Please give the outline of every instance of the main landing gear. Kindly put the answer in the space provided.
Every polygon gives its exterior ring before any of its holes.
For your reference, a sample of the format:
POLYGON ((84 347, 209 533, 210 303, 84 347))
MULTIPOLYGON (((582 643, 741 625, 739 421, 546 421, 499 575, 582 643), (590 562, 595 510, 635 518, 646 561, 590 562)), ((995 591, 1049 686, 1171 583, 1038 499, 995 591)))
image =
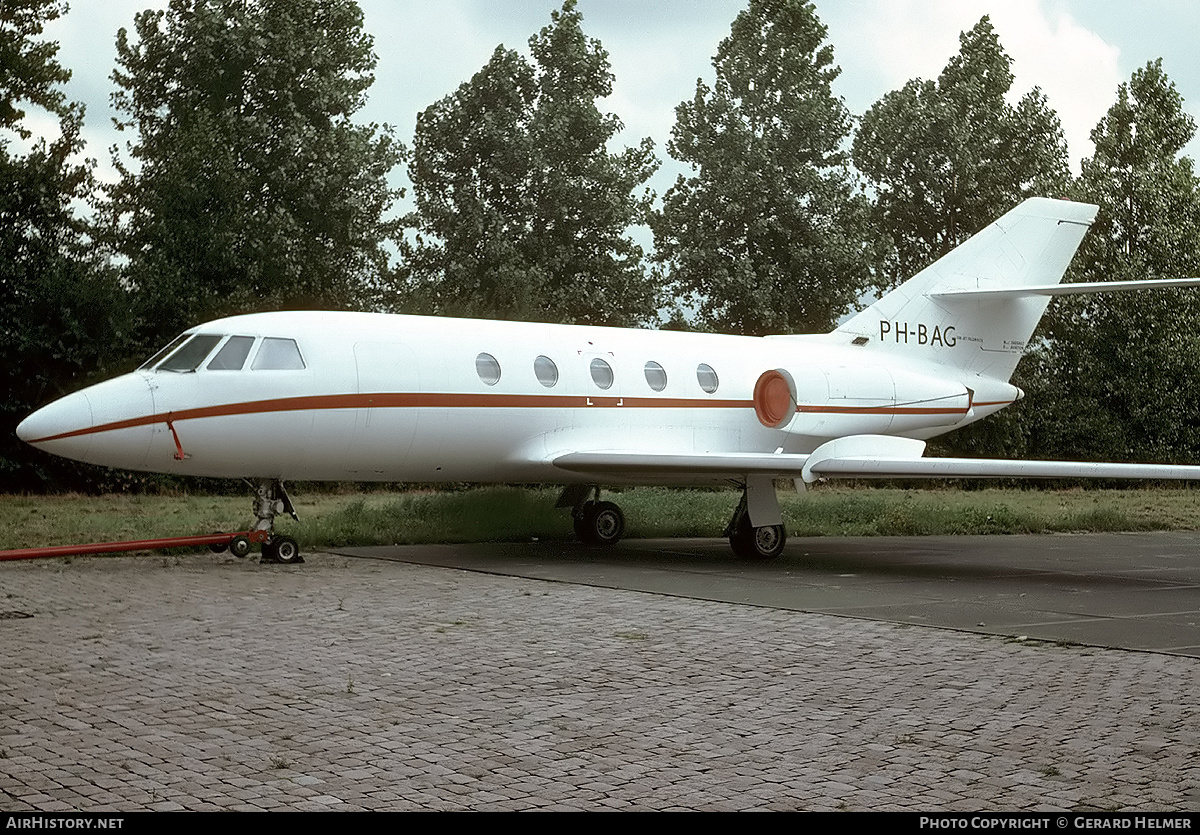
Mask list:
POLYGON ((759 477, 747 478, 742 497, 724 534, 729 538, 730 545, 735 555, 743 559, 761 561, 774 559, 783 552, 786 542, 786 531, 783 524, 772 480, 759 477))
MULTIPOLYGON (((725 532, 734 554, 743 559, 759 561, 774 559, 783 552, 787 539, 772 478, 752 475, 746 479, 741 499, 725 532)), ((556 507, 570 508, 576 537, 584 544, 614 546, 624 534, 625 522, 622 512, 615 503, 600 500, 600 488, 595 485, 570 485, 564 489, 557 502, 556 507)))
POLYGON ((620 509, 615 503, 599 500, 599 486, 579 485, 572 485, 565 488, 556 505, 558 507, 571 507, 575 535, 582 543, 603 546, 614 546, 623 536, 625 529, 625 519, 620 509))
POLYGON ((303 562, 297 541, 289 536, 275 534, 273 528, 275 516, 285 512, 297 520, 297 516, 281 480, 259 479, 255 485, 255 525, 248 534, 235 536, 228 544, 228 549, 235 557, 242 558, 249 554, 254 544, 260 544, 262 554, 260 562, 266 564, 298 564, 303 562))

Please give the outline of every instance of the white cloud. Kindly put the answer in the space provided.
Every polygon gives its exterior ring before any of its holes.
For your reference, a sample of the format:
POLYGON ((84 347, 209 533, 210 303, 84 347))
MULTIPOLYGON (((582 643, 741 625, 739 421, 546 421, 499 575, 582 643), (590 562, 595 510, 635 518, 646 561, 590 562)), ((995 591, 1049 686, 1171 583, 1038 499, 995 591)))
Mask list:
POLYGON ((1120 50, 1077 23, 1067 13, 1045 14, 1038 0, 1011 0, 995 12, 992 19, 1003 44, 1014 60, 1015 87, 1025 93, 1034 86, 1040 86, 1061 119, 1071 155, 1076 164, 1081 157, 1090 156, 1094 150, 1089 138, 1090 132, 1114 102, 1117 85, 1124 80, 1120 67, 1120 50))

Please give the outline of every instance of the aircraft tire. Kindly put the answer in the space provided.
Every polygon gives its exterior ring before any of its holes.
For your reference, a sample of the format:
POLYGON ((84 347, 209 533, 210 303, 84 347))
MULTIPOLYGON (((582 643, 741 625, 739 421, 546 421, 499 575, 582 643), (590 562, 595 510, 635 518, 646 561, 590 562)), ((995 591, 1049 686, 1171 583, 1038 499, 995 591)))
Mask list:
POLYGON ((752 527, 747 520, 730 535, 730 545, 736 556, 747 560, 764 561, 775 559, 782 553, 786 544, 786 532, 783 525, 752 527))
POLYGON ((270 545, 276 562, 284 564, 297 564, 303 562, 297 541, 289 536, 279 536, 271 538, 270 545))
POLYGON ((232 555, 240 559, 245 557, 250 553, 251 547, 251 543, 247 537, 239 535, 232 538, 228 545, 228 549, 232 555))
POLYGON ((613 546, 622 538, 625 528, 625 522, 623 514, 617 505, 611 502, 589 502, 584 506, 581 518, 576 520, 576 532, 581 541, 602 546, 613 546))

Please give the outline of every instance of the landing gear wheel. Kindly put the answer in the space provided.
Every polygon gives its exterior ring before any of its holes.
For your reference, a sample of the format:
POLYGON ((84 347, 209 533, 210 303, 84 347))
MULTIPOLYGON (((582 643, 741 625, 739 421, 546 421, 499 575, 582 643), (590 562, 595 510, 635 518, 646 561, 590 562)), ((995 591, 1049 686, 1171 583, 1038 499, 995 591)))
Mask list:
POLYGON ((245 535, 239 535, 232 538, 228 544, 228 548, 231 554, 239 559, 244 558, 251 552, 251 542, 245 535))
POLYGON ((296 540, 287 536, 276 536, 271 539, 269 544, 276 562, 284 564, 295 564, 302 563, 298 544, 296 540))
POLYGON ((582 542, 606 546, 615 545, 623 536, 625 525, 623 514, 617 505, 611 502, 588 502, 583 507, 580 514, 574 520, 575 533, 582 542))
POLYGON ((288 537, 274 535, 274 523, 277 516, 282 513, 286 513, 297 519, 294 507, 284 488, 283 482, 277 479, 259 478, 253 483, 249 482, 255 491, 254 512, 257 520, 250 535, 256 542, 261 543, 261 555, 260 564, 291 564, 303 562, 299 554, 299 549, 295 540, 288 537))
POLYGON ((783 525, 777 525, 754 527, 750 525, 748 515, 743 515, 729 538, 732 549, 737 556, 748 560, 763 561, 775 559, 782 553, 786 544, 786 532, 783 525))

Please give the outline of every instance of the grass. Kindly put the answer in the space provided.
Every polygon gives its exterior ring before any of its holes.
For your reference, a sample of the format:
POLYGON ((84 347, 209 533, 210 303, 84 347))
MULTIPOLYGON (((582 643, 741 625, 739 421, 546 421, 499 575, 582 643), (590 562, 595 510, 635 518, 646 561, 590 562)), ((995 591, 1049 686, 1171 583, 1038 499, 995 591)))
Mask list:
MULTIPOLYGON (((948 535, 1200 529, 1200 491, 1177 488, 1113 490, 985 489, 981 490, 872 488, 820 485, 804 494, 779 491, 785 522, 792 536, 948 535)), ((552 488, 489 487, 449 492, 374 493, 312 493, 293 496, 301 522, 280 518, 277 528, 308 547, 437 542, 564 540, 573 538, 568 512, 554 507, 558 491, 552 488)), ((234 530, 247 527, 252 517, 250 498, 200 495, 0 496, 0 549, 127 539, 143 539, 234 530)), ((604 493, 624 509, 629 537, 720 536, 739 497, 734 490, 677 490, 661 488, 638 488, 604 493)))

